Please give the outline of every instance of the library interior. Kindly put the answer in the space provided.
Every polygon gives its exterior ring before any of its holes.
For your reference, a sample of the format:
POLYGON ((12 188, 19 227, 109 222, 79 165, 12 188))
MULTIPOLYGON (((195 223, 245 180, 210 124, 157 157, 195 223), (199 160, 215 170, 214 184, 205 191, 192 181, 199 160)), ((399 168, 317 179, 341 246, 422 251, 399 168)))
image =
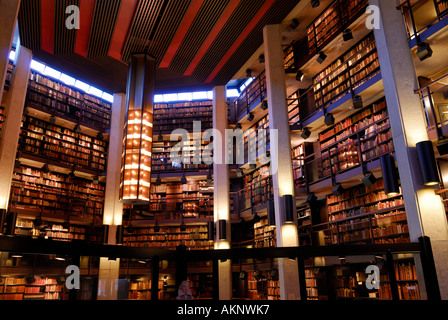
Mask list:
POLYGON ((301 300, 350 301, 357 300, 448 300, 448 58, 448 0, 3 0, 0 7, 0 300, 301 300))

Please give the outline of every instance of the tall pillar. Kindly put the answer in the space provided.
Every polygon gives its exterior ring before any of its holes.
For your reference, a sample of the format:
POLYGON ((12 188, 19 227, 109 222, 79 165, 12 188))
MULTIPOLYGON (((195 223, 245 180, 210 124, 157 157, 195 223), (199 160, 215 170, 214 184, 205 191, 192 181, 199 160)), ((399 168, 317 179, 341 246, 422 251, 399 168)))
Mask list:
MULTIPOLYGON (((215 157, 213 163, 214 191, 214 219, 216 228, 215 243, 215 249, 229 249, 231 239, 230 226, 229 169, 225 160, 226 156, 225 132, 228 124, 227 116, 226 90, 225 86, 218 86, 213 89, 213 128, 221 134, 222 139, 218 139, 214 137, 213 142, 214 153, 215 157), (225 232, 225 237, 219 237, 225 232), (218 221, 226 221, 221 223, 218 221), (219 155, 221 159, 218 159, 219 155)), ((219 300, 230 300, 232 297, 232 283, 231 260, 220 261, 218 266, 219 282, 219 300)))
MULTIPOLYGON (((111 123, 111 127, 109 139, 109 143, 107 169, 107 176, 105 192, 105 199, 103 217, 103 225, 108 227, 104 230, 108 233, 107 240, 107 244, 112 245, 116 245, 117 227, 122 225, 122 220, 123 204, 119 200, 122 151, 123 131, 126 106, 126 94, 114 94, 112 106, 111 123)), ((113 260, 103 257, 100 258, 98 285, 98 300, 113 300, 117 299, 117 295, 119 274, 119 259, 113 260)))
POLYGON ((29 49, 19 46, 17 49, 16 56, 14 76, 12 80, 7 101, 5 108, 5 121, 2 125, 0 147, 0 209, 7 210, 10 194, 11 182, 14 168, 23 113, 27 90, 30 71, 30 65, 32 57, 32 53, 29 49))
POLYGON ((1 2, 2 9, 0 12, 0 101, 2 101, 4 87, 7 71, 8 66, 9 54, 11 50, 17 19, 20 6, 20 0, 5 0, 1 2))
MULTIPOLYGON (((291 144, 287 103, 286 82, 284 67, 284 58, 281 41, 281 30, 280 25, 268 25, 263 28, 267 91, 270 137, 272 178, 276 226, 277 243, 278 247, 298 246, 297 222, 294 195, 295 195, 292 163, 291 144), (286 221, 285 207, 283 203, 285 196, 292 196, 293 221, 286 221)), ((298 262, 294 260, 284 258, 278 260, 279 265, 280 299, 285 300, 293 300, 300 299, 298 268, 298 262)))
POLYGON ((418 88, 414 65, 408 42, 405 28, 401 12, 396 9, 397 1, 381 0, 370 0, 369 4, 380 7, 380 28, 374 30, 390 121, 401 183, 409 228, 410 237, 412 242, 417 242, 420 236, 428 236, 431 240, 439 285, 441 291, 442 299, 448 299, 448 274, 445 270, 448 263, 448 227, 444 208, 439 196, 435 195, 433 188, 424 187, 416 147, 417 142, 428 140, 426 125, 423 109, 418 95, 414 94, 414 89, 418 88))

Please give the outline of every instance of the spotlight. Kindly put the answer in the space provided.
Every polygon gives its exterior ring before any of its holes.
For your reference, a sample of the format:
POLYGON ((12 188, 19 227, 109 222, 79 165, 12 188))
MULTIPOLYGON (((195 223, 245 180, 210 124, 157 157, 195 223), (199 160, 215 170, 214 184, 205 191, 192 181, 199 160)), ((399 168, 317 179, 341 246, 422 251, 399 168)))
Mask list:
POLYGON ((358 95, 355 95, 352 99, 354 109, 359 109, 363 108, 363 104, 362 97, 358 95))
POLYGON ((310 137, 311 133, 309 129, 305 128, 302 133, 301 136, 304 140, 308 139, 310 137))
POLYGON ((248 78, 252 77, 252 70, 251 69, 247 69, 246 72, 246 77, 248 78))
POLYGON ((52 115, 51 117, 50 115, 49 121, 51 124, 55 124, 56 120, 54 115, 52 115))
POLYGON ((50 171, 49 166, 48 168, 48 164, 43 164, 45 165, 41 168, 42 172, 47 173, 51 172, 50 171))
POLYGON ((259 63, 265 63, 265 58, 264 54, 261 54, 259 57, 259 63))
POLYGON ((72 171, 69 173, 69 176, 71 179, 75 179, 76 177, 74 173, 74 171, 72 171))
POLYGON ((268 102, 265 100, 263 100, 261 105, 261 109, 263 110, 267 110, 268 108, 268 102))
POLYGON ((182 222, 180 226, 180 230, 182 231, 186 231, 186 226, 184 222, 182 222))
POLYGON ((155 183, 154 181, 154 185, 158 186, 161 185, 161 178, 159 177, 157 177, 155 183))
POLYGON ((373 173, 367 173, 363 178, 362 180, 364 185, 366 186, 370 186, 374 184, 377 180, 373 173))
POLYGON ((319 51, 319 55, 317 59, 317 62, 321 64, 326 60, 327 56, 322 50, 320 53, 319 51))
POLYGON ((345 29, 343 32, 343 39, 344 41, 348 41, 353 39, 353 35, 351 30, 349 29, 345 29))
POLYGON ((210 173, 207 177, 207 184, 212 184, 213 182, 213 178, 211 174, 210 173))
POLYGON ((36 217, 33 222, 34 227, 38 227, 42 225, 42 223, 43 223, 41 218, 40 217, 36 217))
POLYGON ((329 113, 327 115, 326 113, 325 119, 324 121, 327 126, 331 126, 334 125, 335 121, 335 119, 333 115, 334 114, 329 113))
POLYGON ((433 51, 428 43, 424 42, 418 43, 417 56, 421 62, 431 57, 433 53, 433 51))
POLYGON ((255 164, 251 164, 249 165, 250 169, 254 170, 255 168, 256 170, 257 165, 255 164))
POLYGON ((303 72, 299 70, 297 73, 296 78, 296 80, 300 82, 303 81, 304 77, 304 73, 303 72))
POLYGON ((293 19, 292 20, 289 26, 290 26, 291 29, 295 30, 299 25, 300 24, 298 19, 295 18, 293 19))
POLYGON ((75 125, 74 129, 73 130, 74 132, 78 133, 82 130, 81 129, 79 125, 75 125))
POLYGON ((156 232, 156 233, 160 231, 160 227, 156 221, 156 225, 155 223, 153 230, 154 228, 154 232, 156 232))
POLYGON ((243 175, 243 170, 239 168, 236 170, 237 177, 242 177, 243 175))
POLYGON ((306 201, 308 202, 306 203, 312 203, 318 200, 317 199, 317 198, 314 193, 310 193, 308 196, 306 201))
POLYGON ((339 196, 343 194, 345 190, 342 186, 341 184, 337 184, 332 191, 332 192, 335 196, 339 196))
POLYGON ((247 117, 248 122, 249 121, 251 121, 255 118, 254 117, 253 113, 249 113, 247 117))
POLYGON ((181 177, 181 181, 180 179, 181 184, 186 184, 187 182, 187 180, 185 176, 181 177))
POLYGON ((104 138, 103 134, 100 132, 99 132, 96 137, 97 137, 98 140, 103 140, 104 138))
POLYGON ((312 0, 311 3, 312 8, 316 8, 320 5, 320 1, 318 0, 312 0))
POLYGON ((99 183, 99 176, 95 176, 93 179, 93 183, 94 185, 98 185, 99 183))
POLYGON ((242 128, 241 124, 239 123, 238 122, 235 126, 236 131, 237 130, 241 130, 242 128))
POLYGON ((163 141, 163 136, 164 135, 160 134, 158 136, 158 141, 163 141))
POLYGON ((433 146, 431 141, 423 141, 416 144, 420 164, 421 172, 422 170, 423 181, 425 186, 434 186, 439 184, 439 177, 438 172, 433 146))
POLYGON ((260 216, 256 213, 255 213, 252 219, 253 224, 254 223, 258 223, 261 219, 260 216))

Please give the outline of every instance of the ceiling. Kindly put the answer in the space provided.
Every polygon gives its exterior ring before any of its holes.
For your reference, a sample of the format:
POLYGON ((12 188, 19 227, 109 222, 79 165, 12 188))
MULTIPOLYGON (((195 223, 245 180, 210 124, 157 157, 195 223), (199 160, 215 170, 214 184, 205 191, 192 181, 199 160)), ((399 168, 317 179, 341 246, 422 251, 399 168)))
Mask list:
POLYGON ((35 58, 65 73, 69 74, 111 93, 126 92, 127 63, 132 53, 146 51, 157 60, 156 83, 156 93, 177 92, 210 89, 214 86, 227 84, 252 55, 263 43, 262 29, 265 25, 281 23, 301 0, 22 0, 18 20, 20 39, 22 45, 32 50, 35 58), (72 11, 65 12, 69 5, 76 5, 79 9, 79 29, 70 29, 66 27, 66 19, 70 18, 72 11))

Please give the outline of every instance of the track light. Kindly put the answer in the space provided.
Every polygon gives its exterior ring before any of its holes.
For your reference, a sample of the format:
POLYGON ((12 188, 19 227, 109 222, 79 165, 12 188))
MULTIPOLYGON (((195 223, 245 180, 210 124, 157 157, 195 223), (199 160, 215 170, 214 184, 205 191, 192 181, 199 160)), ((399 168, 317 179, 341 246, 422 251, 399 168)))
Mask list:
POLYGON ((364 185, 366 186, 370 186, 374 184, 377 180, 373 173, 368 172, 365 176, 364 176, 362 180, 364 185))
POLYGON ((267 110, 268 108, 268 102, 265 100, 263 100, 261 104, 261 109, 263 110, 267 110))
POLYGON ((258 223, 261 219, 260 216, 256 213, 255 213, 252 219, 253 224, 254 223, 258 223))
POLYGON ((45 165, 41 168, 42 172, 47 173, 51 172, 50 171, 48 164, 43 164, 45 165))
POLYGON ((64 220, 62 227, 63 225, 63 229, 69 229, 70 227, 70 223, 67 219, 65 222, 64 220))
POLYGON ((312 8, 316 8, 320 5, 320 1, 318 0, 312 0, 311 3, 312 8))
POLYGON ((247 69, 246 72, 246 77, 248 78, 252 77, 252 70, 251 69, 247 69))
POLYGON ((256 170, 257 165, 255 164, 251 164, 249 165, 250 169, 254 170, 255 168, 256 170))
POLYGON ((187 182, 187 180, 185 176, 186 175, 182 176, 180 181, 181 183, 182 184, 186 184, 187 182))
POLYGON ((52 115, 51 117, 50 115, 49 121, 51 124, 55 124, 56 120, 54 115, 52 115))
POLYGON ((290 26, 291 29, 294 30, 298 27, 300 23, 298 19, 295 18, 293 19, 292 20, 289 26, 290 26))
POLYGON ((72 171, 69 173, 69 177, 72 179, 75 179, 76 178, 76 174, 75 176, 74 171, 72 171))
POLYGON ((275 210, 274 201, 275 200, 271 199, 268 204, 268 225, 270 226, 274 226, 276 225, 275 218, 275 210))
POLYGON ((420 164, 421 172, 422 170, 423 181, 425 186, 434 186, 439 184, 439 176, 436 162, 435 157, 433 146, 431 141, 423 141, 416 144, 420 164))
POLYGON ((208 184, 212 184, 213 182, 213 178, 211 174, 208 174, 207 177, 207 181, 206 179, 207 183, 208 184))
POLYGON ((326 60, 327 56, 322 50, 320 53, 319 51, 319 55, 317 59, 317 62, 321 64, 326 60))
POLYGON ((285 221, 288 222, 293 222, 294 220, 294 203, 293 196, 291 195, 284 195, 283 198, 283 202, 285 213, 285 221))
POLYGON ((38 227, 42 225, 43 221, 42 221, 41 217, 36 217, 33 222, 34 227, 38 227))
POLYGON ((337 184, 332 191, 332 192, 335 196, 339 196, 343 194, 345 190, 341 184, 337 184))
POLYGON ((236 131, 237 130, 241 130, 242 128, 241 124, 239 123, 238 122, 235 126, 236 131))
POLYGON ((310 130, 307 128, 303 129, 303 130, 301 134, 301 137, 305 140, 309 138, 311 134, 310 130))
POLYGON ((384 182, 385 191, 388 196, 395 196, 399 194, 400 190, 399 191, 398 176, 396 170, 395 161, 393 156, 388 154, 384 155, 380 158, 383 178, 384 182))
POLYGON ((314 193, 310 193, 307 198, 306 202, 309 203, 314 203, 316 200, 317 202, 317 198, 314 193))
POLYGON ((157 222, 156 220, 156 224, 155 224, 153 229, 156 233, 160 231, 160 227, 157 222))
POLYGON ((343 39, 344 41, 348 41, 353 39, 353 34, 351 30, 349 29, 345 29, 343 32, 343 39))
POLYGON ((420 61, 423 61, 431 57, 433 53, 433 51, 428 43, 424 42, 422 42, 418 44, 418 48, 416 54, 420 61))
POLYGON ((356 96, 353 96, 352 100, 354 109, 361 109, 363 108, 363 104, 362 97, 358 95, 354 95, 356 96))
POLYGON ((163 136, 164 135, 160 134, 158 136, 158 141, 163 141, 163 136))
POLYGON ((324 121, 327 126, 331 126, 334 125, 335 121, 335 119, 333 115, 334 114, 328 113, 327 113, 325 117, 325 120, 324 121))
POLYGON ((182 231, 186 231, 186 226, 184 222, 182 221, 181 225, 180 226, 180 230, 182 231))
POLYGON ((103 140, 104 138, 103 134, 100 132, 99 132, 96 137, 98 140, 103 140))
POLYGON ((159 177, 157 177, 155 183, 154 181, 154 185, 158 186, 161 185, 161 178, 159 177))
POLYGON ((237 177, 242 177, 243 175, 243 170, 239 168, 236 170, 236 173, 237 177))
POLYGON ((247 117, 247 119, 249 122, 253 120, 254 118, 254 117, 253 113, 249 113, 247 117))
POLYGON ((300 82, 302 82, 304 78, 304 76, 305 76, 303 72, 299 70, 296 75, 296 80, 300 82))
POLYGON ((81 129, 79 125, 75 125, 74 129, 73 130, 74 132, 78 133, 82 130, 81 129))
POLYGON ((98 185, 99 183, 99 176, 95 176, 93 179, 93 183, 94 185, 98 185))
POLYGON ((265 58, 264 54, 261 54, 259 57, 259 63, 265 63, 265 58))

